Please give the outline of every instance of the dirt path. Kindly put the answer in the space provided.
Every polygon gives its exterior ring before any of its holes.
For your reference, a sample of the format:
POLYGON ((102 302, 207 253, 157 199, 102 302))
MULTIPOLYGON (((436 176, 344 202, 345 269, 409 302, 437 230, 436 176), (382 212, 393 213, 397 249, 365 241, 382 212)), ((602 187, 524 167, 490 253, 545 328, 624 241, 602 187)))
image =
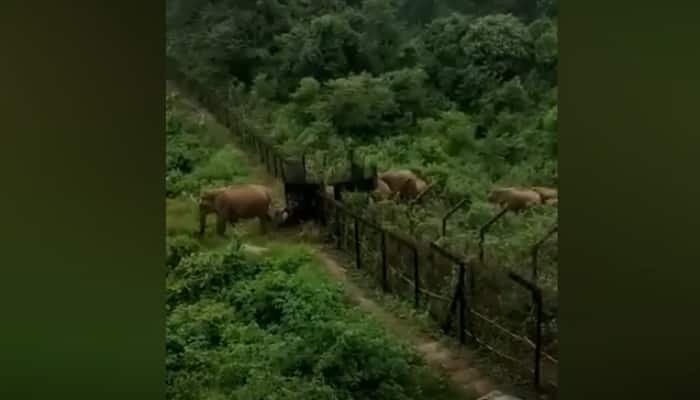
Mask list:
POLYGON ((462 347, 457 349, 454 343, 450 343, 445 340, 437 340, 425 334, 416 334, 410 325, 385 310, 368 296, 363 289, 354 284, 347 276, 347 270, 331 256, 322 250, 314 249, 315 254, 332 277, 343 284, 346 291, 352 300, 361 308, 379 320, 392 335, 402 338, 412 344, 428 365, 442 372, 450 381, 464 392, 466 398, 472 399, 476 397, 486 396, 496 390, 496 386, 489 378, 485 376, 469 361, 470 357, 467 350, 462 347))
MULTIPOLYGON (((342 283, 351 300, 366 312, 374 316, 394 336, 411 343, 427 364, 439 371, 458 389, 463 393, 465 399, 489 399, 518 400, 518 398, 501 395, 493 381, 477 369, 468 350, 453 340, 446 338, 437 339, 426 334, 417 333, 415 327, 387 311, 370 297, 368 293, 349 279, 347 271, 330 251, 324 250, 317 244, 309 247, 332 278, 342 283)), ((277 199, 283 199, 283 185, 279 180, 271 176, 255 157, 246 152, 243 152, 257 182, 272 187, 277 199)), ((267 236, 266 240, 280 243, 294 241, 295 234, 272 234, 267 236)), ((218 125, 214 117, 191 99, 185 99, 192 108, 201 112, 208 122, 218 125)), ((232 140, 233 145, 240 148, 239 144, 232 140)))

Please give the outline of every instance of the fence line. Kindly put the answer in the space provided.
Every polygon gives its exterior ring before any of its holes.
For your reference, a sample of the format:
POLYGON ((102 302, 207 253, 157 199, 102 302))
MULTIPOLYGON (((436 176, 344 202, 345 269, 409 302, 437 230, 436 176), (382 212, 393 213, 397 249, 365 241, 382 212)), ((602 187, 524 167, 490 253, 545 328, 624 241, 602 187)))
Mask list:
MULTIPOLYGON (((541 350, 541 338, 532 340, 525 336, 515 333, 477 310, 472 303, 467 306, 467 297, 475 295, 473 291, 467 290, 467 281, 474 282, 473 274, 466 274, 466 270, 472 270, 472 264, 432 242, 429 247, 431 256, 437 255, 448 259, 453 265, 453 270, 458 269, 458 278, 455 284, 455 294, 452 299, 421 287, 420 281, 415 278, 419 276, 419 264, 414 261, 413 265, 413 280, 399 268, 392 267, 394 262, 387 262, 382 264, 382 268, 389 271, 414 289, 413 298, 415 307, 419 309, 421 295, 425 295, 443 302, 452 302, 448 316, 457 312, 459 320, 458 335, 463 343, 467 335, 476 343, 492 353, 517 365, 528 372, 533 373, 537 384, 541 384, 540 379, 541 359, 545 358, 555 365, 559 363, 555 358, 541 350), (509 355, 482 335, 477 333, 475 328, 477 320, 487 324, 508 337, 528 347, 536 360, 535 364, 529 365, 521 359, 509 355), (465 275, 470 275, 472 279, 467 279, 465 275)), ((402 245, 409 248, 413 260, 418 260, 419 249, 417 245, 388 230, 368 221, 363 217, 358 215, 336 200, 323 194, 324 211, 329 215, 335 215, 334 224, 352 226, 351 230, 354 234, 354 240, 350 243, 343 243, 342 238, 338 238, 339 248, 355 256, 357 269, 362 269, 362 251, 368 251, 368 247, 356 244, 360 241, 363 224, 383 231, 384 242, 379 245, 383 260, 386 256, 385 242, 386 237, 390 237, 402 245)), ((518 276, 513 282, 527 288, 535 286, 528 283, 522 285, 518 276)), ((541 309, 541 299, 533 300, 535 308, 541 309)), ((541 326, 541 321, 535 325, 541 326)))

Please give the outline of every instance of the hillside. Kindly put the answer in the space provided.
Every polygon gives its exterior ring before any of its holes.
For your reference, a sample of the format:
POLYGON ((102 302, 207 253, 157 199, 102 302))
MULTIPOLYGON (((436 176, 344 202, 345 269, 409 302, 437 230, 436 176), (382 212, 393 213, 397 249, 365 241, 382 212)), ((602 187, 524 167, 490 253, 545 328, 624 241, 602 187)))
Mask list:
MULTIPOLYGON (((305 0, 212 1, 172 0, 168 2, 168 56, 183 74, 210 95, 236 122, 238 132, 266 138, 291 159, 305 155, 312 176, 328 180, 346 168, 346 152, 351 149, 369 165, 376 165, 381 170, 409 167, 435 185, 418 207, 367 205, 366 195, 348 196, 348 204, 384 225, 472 257, 478 254, 479 229, 500 210, 485 199, 495 186, 558 186, 557 93, 557 63, 558 55, 556 4, 552 1, 457 1, 305 0), (463 198, 470 200, 450 218, 446 236, 442 235, 442 216, 463 198)), ((530 276, 530 247, 557 225, 557 208, 537 206, 520 215, 508 214, 493 226, 485 241, 485 266, 495 273, 511 270, 530 276)), ((545 292, 546 352, 557 357, 557 241, 549 241, 540 251, 537 283, 545 292)), ((514 331, 528 331, 530 321, 523 296, 505 292, 488 299, 490 308, 511 316, 497 322, 514 331)), ((171 194, 195 192, 200 188, 175 172, 169 176, 168 187, 171 194)), ((238 169, 210 177, 205 169, 202 185, 211 186, 237 179, 238 169)))

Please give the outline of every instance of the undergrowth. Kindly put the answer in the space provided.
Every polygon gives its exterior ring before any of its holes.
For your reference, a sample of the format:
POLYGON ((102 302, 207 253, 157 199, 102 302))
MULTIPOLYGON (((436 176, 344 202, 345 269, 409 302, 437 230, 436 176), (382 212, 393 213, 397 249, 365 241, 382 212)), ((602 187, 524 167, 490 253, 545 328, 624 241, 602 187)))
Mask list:
POLYGON ((231 398, 242 399, 451 399, 455 396, 444 383, 433 376, 409 347, 388 337, 380 325, 350 305, 340 286, 327 280, 309 254, 300 248, 272 257, 262 258, 244 254, 237 241, 218 249, 202 250, 195 240, 183 236, 175 236, 168 239, 166 362, 168 399, 231 398))

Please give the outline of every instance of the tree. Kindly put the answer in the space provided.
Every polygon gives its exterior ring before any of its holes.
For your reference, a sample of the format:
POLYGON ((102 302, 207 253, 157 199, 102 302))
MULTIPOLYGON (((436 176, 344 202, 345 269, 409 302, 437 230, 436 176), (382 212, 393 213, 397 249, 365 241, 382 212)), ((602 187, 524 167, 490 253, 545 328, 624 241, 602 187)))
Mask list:
POLYGON ((558 58, 558 44, 557 25, 550 20, 546 20, 543 24, 541 31, 537 36, 533 36, 534 40, 534 54, 537 67, 540 71, 541 75, 553 84, 556 82, 556 77, 558 58))
POLYGON ((368 71, 374 74, 378 74, 388 70, 398 68, 398 59, 400 52, 401 37, 406 28, 402 22, 397 19, 398 7, 398 0, 364 0, 360 12, 362 17, 357 19, 360 25, 355 28, 361 32, 362 37, 360 51, 365 60, 368 71))
POLYGON ((457 87, 462 79, 461 73, 465 66, 464 54, 459 42, 467 32, 469 25, 469 18, 463 15, 453 14, 448 17, 438 19, 429 24, 420 36, 420 46, 419 44, 421 62, 437 87, 449 96, 454 97, 457 87))
POLYGON ((330 81, 326 84, 327 88, 320 102, 311 107, 317 110, 317 119, 331 121, 341 135, 346 135, 366 139, 376 136, 384 129, 391 126, 391 121, 399 115, 399 107, 394 94, 389 85, 367 73, 363 73, 330 81))
POLYGON ((481 67, 488 67, 499 79, 506 80, 524 72, 531 67, 533 56, 533 44, 529 32, 524 24, 512 15, 499 14, 490 15, 477 19, 471 24, 461 40, 462 51, 470 64, 481 67))
POLYGON ((361 35, 350 26, 347 16, 340 14, 327 14, 311 20, 307 25, 295 25, 291 31, 280 35, 277 39, 277 43, 280 49, 277 59, 287 90, 293 88, 302 77, 310 76, 322 81, 342 76, 348 73, 360 70, 361 66, 359 58, 361 35))

